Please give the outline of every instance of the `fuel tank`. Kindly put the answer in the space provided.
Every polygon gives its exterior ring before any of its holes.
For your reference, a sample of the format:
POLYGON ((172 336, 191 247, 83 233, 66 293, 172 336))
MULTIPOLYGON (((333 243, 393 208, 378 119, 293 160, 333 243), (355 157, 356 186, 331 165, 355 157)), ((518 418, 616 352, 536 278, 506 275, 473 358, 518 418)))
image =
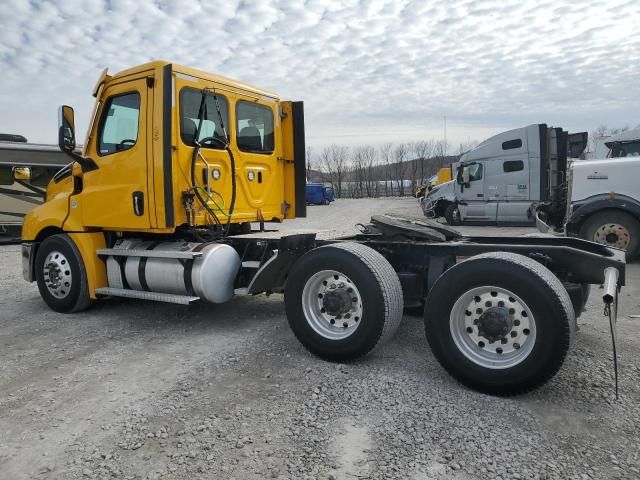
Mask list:
POLYGON ((231 299, 234 292, 234 281, 242 263, 237 252, 230 245, 219 243, 201 243, 180 241, 170 242, 159 242, 126 239, 120 242, 114 248, 168 252, 169 256, 173 252, 201 252, 195 259, 141 257, 137 256, 123 257, 119 261, 112 257, 107 259, 108 286, 116 288, 129 288, 135 290, 182 295, 197 296, 206 301, 213 303, 222 303, 231 299))

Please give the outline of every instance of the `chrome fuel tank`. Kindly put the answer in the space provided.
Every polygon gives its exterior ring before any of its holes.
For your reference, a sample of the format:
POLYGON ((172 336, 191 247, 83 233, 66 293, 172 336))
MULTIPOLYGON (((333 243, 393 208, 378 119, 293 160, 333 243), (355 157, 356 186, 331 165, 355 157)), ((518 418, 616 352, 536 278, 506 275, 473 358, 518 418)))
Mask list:
POLYGON ((222 303, 231 299, 234 291, 234 281, 242 263, 237 252, 230 245, 218 243, 200 243, 179 241, 173 242, 156 242, 136 240, 123 240, 115 248, 138 250, 160 251, 169 253, 169 258, 161 258, 138 256, 124 257, 122 267, 114 257, 108 257, 107 264, 109 287, 128 288, 135 290, 182 295, 194 295, 213 303, 222 303), (200 252, 194 259, 170 258, 171 252, 200 252))

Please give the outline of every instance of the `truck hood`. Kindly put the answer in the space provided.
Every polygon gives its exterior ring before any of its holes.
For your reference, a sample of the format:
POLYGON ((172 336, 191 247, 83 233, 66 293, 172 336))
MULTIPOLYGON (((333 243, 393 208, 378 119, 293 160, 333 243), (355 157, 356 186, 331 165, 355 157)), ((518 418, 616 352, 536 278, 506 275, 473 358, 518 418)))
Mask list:
POLYGON ((433 201, 438 200, 444 198, 451 200, 453 200, 455 196, 455 181, 453 180, 439 185, 434 187, 431 191, 426 194, 426 200, 433 201))
POLYGON ((571 163, 572 176, 571 193, 571 202, 579 201, 595 195, 604 193, 608 194, 612 193, 629 196, 635 198, 640 197, 640 188, 636 182, 640 175, 640 157, 624 157, 593 160, 576 160, 571 163))

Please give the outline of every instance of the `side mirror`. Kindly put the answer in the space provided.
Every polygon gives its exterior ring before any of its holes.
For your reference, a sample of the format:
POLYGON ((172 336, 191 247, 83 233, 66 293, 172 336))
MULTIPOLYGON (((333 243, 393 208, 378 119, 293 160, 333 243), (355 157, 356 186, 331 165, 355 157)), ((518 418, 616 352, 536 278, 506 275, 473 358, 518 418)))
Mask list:
POLYGON ((462 173, 461 178, 462 176, 462 183, 467 184, 470 182, 470 178, 469 167, 463 167, 462 173))
POLYGON ((58 130, 59 128, 58 142, 59 148, 64 152, 71 153, 75 148, 75 132, 74 111, 72 107, 64 105, 59 107, 58 114, 58 130))
POLYGON ((13 172, 13 176, 15 180, 23 181, 27 181, 27 182, 31 180, 31 169, 28 167, 14 167, 13 172))

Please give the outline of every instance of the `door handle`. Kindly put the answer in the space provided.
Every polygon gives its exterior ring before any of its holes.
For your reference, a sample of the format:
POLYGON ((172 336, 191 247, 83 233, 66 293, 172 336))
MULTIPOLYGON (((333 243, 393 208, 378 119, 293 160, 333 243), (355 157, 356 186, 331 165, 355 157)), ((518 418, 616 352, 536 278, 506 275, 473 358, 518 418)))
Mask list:
POLYGON ((144 213, 144 196, 143 192, 139 191, 135 191, 132 195, 133 205, 133 211, 136 216, 142 216, 144 213))
POLYGON ((483 197, 484 195, 482 193, 478 193, 477 196, 478 197, 483 197))

